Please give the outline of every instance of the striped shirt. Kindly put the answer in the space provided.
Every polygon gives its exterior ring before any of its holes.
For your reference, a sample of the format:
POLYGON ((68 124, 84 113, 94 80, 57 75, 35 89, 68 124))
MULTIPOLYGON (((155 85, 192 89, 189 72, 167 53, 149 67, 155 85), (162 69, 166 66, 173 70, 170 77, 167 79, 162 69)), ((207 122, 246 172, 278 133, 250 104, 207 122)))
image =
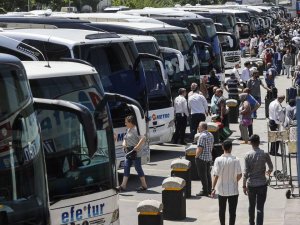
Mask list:
POLYGON ((245 164, 244 175, 243 180, 244 178, 244 184, 245 184, 247 180, 247 185, 251 187, 256 187, 263 186, 267 184, 267 180, 265 175, 266 171, 266 164, 267 162, 270 171, 274 170, 273 169, 273 165, 269 154, 258 148, 252 150, 247 153, 246 152, 245 160, 245 164))
POLYGON ((214 138, 212 134, 206 130, 202 132, 201 132, 199 137, 197 145, 198 147, 202 147, 203 149, 202 153, 199 155, 199 159, 203 160, 204 161, 212 161, 212 151, 214 144, 214 138))
POLYGON ((221 156, 216 158, 214 165, 213 171, 213 175, 218 177, 217 190, 220 196, 230 196, 237 195, 239 194, 238 189, 237 175, 242 174, 241 166, 240 163, 239 159, 232 155, 228 153, 226 153, 221 156))
POLYGON ((239 81, 235 78, 233 79, 231 78, 227 80, 224 85, 227 86, 228 86, 228 92, 229 98, 238 100, 239 98, 239 91, 238 89, 239 85, 239 81))

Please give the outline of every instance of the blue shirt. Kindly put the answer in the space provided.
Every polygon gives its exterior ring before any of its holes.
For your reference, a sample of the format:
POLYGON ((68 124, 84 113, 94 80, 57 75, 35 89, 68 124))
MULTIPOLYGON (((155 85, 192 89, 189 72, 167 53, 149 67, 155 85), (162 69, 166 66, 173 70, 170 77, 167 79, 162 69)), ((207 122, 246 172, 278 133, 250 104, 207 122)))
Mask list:
POLYGON ((246 99, 249 103, 251 107, 252 110, 254 108, 256 104, 260 104, 258 102, 252 95, 248 94, 246 98, 246 99))

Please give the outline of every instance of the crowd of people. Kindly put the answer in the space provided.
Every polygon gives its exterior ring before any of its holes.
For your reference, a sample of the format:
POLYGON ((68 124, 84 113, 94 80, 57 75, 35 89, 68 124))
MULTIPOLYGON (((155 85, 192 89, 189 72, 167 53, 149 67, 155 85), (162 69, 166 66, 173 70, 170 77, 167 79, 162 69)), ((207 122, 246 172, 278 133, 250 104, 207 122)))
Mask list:
MULTIPOLYGON (((172 143, 186 145, 186 141, 194 142, 197 146, 196 150, 195 161, 199 177, 202 183, 202 190, 196 196, 215 196, 218 192, 219 208, 219 219, 221 225, 225 224, 225 215, 227 200, 229 205, 229 225, 235 225, 236 211, 238 201, 238 182, 243 176, 243 192, 248 195, 249 203, 249 225, 262 225, 264 216, 264 206, 267 194, 267 179, 265 174, 270 175, 273 170, 273 166, 270 155, 280 156, 279 142, 272 143, 269 154, 260 148, 260 137, 253 133, 253 122, 257 117, 257 110, 262 102, 261 88, 266 89, 267 93, 266 99, 269 100, 268 113, 268 122, 270 131, 276 131, 297 125, 295 96, 287 96, 289 98, 288 105, 284 108, 283 103, 286 96, 278 94, 275 81, 277 76, 286 76, 286 79, 292 78, 291 86, 300 86, 300 19, 283 19, 278 22, 279 30, 271 29, 267 35, 253 35, 249 41, 249 55, 262 59, 262 68, 257 68, 249 61, 245 61, 243 70, 239 74, 240 64, 235 65, 228 79, 222 84, 216 76, 215 71, 211 71, 209 75, 202 78, 200 84, 192 83, 189 92, 184 88, 178 89, 178 95, 174 100, 174 104, 176 128, 172 143), (232 141, 228 140, 223 141, 222 146, 224 154, 216 158, 212 167, 212 153, 214 146, 214 137, 208 130, 207 117, 211 116, 221 123, 223 127, 229 127, 228 112, 224 90, 228 93, 228 99, 236 100, 239 113, 240 144, 251 144, 252 148, 244 157, 244 171, 242 171, 239 159, 231 154, 232 148, 232 141), (190 135, 186 139, 186 128, 189 121, 190 135), (255 207, 257 213, 255 217, 255 207)), ((131 116, 126 118, 125 123, 128 129, 124 139, 123 145, 127 153, 135 150, 136 154, 134 158, 126 157, 123 181, 119 187, 120 192, 125 190, 130 172, 130 168, 133 163, 141 181, 141 186, 136 190, 141 191, 147 190, 147 185, 144 173, 141 166, 140 151, 145 139, 138 136, 135 125, 135 120, 131 116)))

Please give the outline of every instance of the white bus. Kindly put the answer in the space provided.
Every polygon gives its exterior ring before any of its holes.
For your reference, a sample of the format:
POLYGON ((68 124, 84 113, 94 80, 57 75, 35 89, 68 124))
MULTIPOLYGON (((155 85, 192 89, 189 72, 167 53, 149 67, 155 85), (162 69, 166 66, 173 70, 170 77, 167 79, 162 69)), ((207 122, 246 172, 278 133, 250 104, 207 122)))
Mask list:
MULTIPOLYGON (((113 33, 88 31, 84 30, 62 29, 22 29, 10 31, 6 30, 0 33, 0 51, 13 53, 21 59, 26 61, 39 60, 63 60, 63 58, 72 58, 84 60, 90 62, 96 69, 99 75, 105 91, 119 94, 131 97, 139 102, 145 111, 147 111, 147 93, 146 84, 143 67, 140 62, 143 56, 139 56, 133 41, 128 38, 117 35, 113 33), (42 55, 46 56, 43 59, 42 55)), ((111 115, 112 115, 114 131, 117 137, 116 148, 117 164, 117 168, 122 167, 124 162, 124 152, 122 146, 123 139, 126 129, 124 125, 125 112, 122 104, 114 103, 110 103, 111 115)), ((149 142, 144 147, 143 152, 142 163, 146 163, 150 161, 150 153, 149 142)), ((154 58, 159 60, 159 57, 154 58)))
MULTIPOLYGON (((66 122, 64 126, 72 125, 73 129, 81 126, 81 139, 85 144, 85 150, 91 156, 95 154, 96 150, 96 130, 93 117, 86 107, 79 104, 63 101, 35 98, 33 99, 23 64, 16 57, 4 54, 0 54, 0 91, 1 95, 0 106, 0 127, 1 131, 0 138, 0 173, 1 177, 0 182, 0 224, 11 225, 20 225, 35 224, 39 225, 52 224, 65 224, 65 223, 50 221, 49 214, 49 207, 48 184, 51 192, 53 181, 46 175, 45 156, 42 146, 45 146, 46 140, 41 138, 41 134, 39 122, 36 116, 37 112, 47 111, 50 117, 44 117, 42 122, 47 124, 49 128, 56 125, 58 121, 57 115, 68 115, 68 120, 72 119, 72 124, 66 122)), ((60 210, 69 212, 71 207, 61 207, 60 210)), ((63 176, 67 179, 68 172, 66 170, 63 176)), ((59 201, 53 202, 51 208, 54 204, 60 205, 59 201)), ((73 135, 73 140, 75 140, 74 132, 70 132, 70 136, 73 135)), ((72 147, 79 147, 73 141, 72 147)), ((118 216, 115 217, 116 224, 118 224, 118 216)), ((57 176, 56 179, 63 178, 57 176)), ((111 212, 107 215, 113 215, 111 212)), ((118 212, 117 206, 115 211, 118 212)), ((73 183, 77 183, 74 179, 73 183)))
MULTIPOLYGON (((86 144, 81 132, 80 125, 70 114, 45 111, 39 111, 37 115, 41 126, 46 163, 50 206, 49 205, 51 224, 56 224, 85 223, 100 223, 104 225, 119 224, 119 217, 118 196, 116 191, 117 181, 114 139, 113 128, 109 110, 106 103, 107 100, 98 74, 94 68, 84 64, 71 62, 32 62, 28 61, 23 63, 27 73, 32 92, 34 97, 66 100, 79 103, 85 106, 89 111, 93 113, 96 127, 96 141, 97 145, 94 153, 87 150, 86 144)), ((145 135, 146 128, 143 111, 137 102, 138 107, 129 104, 128 113, 133 115, 137 118, 138 130, 141 135, 145 135)), ((123 99, 117 96, 113 96, 114 101, 118 102, 123 99)))

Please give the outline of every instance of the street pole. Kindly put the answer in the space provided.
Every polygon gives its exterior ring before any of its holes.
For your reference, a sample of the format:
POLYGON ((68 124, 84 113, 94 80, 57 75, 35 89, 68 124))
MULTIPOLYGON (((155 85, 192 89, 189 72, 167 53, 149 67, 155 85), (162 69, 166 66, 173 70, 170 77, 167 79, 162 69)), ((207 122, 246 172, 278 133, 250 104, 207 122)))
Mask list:
POLYGON ((28 0, 28 13, 30 10, 30 0, 28 0))

